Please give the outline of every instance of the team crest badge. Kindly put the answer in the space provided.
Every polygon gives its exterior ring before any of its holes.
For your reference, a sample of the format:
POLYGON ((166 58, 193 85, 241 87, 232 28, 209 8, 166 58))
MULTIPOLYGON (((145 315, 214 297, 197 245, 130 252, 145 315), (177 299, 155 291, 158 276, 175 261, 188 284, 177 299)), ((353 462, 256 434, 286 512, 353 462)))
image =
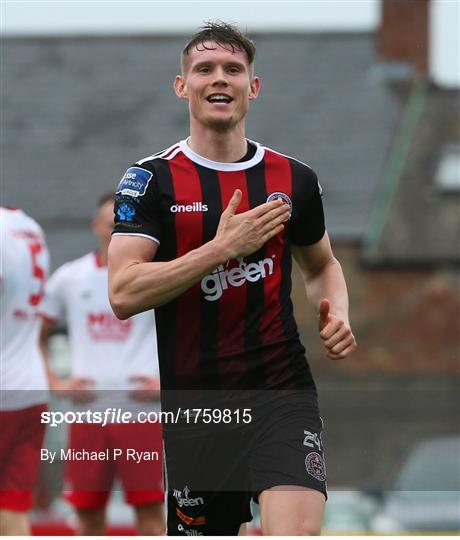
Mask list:
POLYGON ((322 482, 326 480, 326 475, 325 464, 323 458, 316 452, 311 452, 306 456, 305 460, 305 464, 307 473, 317 480, 322 482))
POLYGON ((289 212, 289 220, 292 214, 293 206, 293 205, 291 200, 289 196, 286 194, 282 192, 275 192, 270 194, 267 198, 266 202, 270 202, 274 200, 281 199, 285 204, 289 206, 290 211, 289 212))

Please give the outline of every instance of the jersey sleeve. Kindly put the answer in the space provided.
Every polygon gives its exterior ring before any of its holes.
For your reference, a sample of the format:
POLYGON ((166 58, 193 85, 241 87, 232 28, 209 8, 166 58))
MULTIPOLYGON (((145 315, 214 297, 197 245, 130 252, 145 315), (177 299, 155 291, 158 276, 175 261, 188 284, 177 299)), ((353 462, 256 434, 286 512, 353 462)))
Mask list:
POLYGON ((65 310, 66 300, 65 295, 70 286, 69 278, 69 274, 71 270, 67 263, 56 270, 47 281, 45 287, 45 293, 42 301, 40 305, 40 314, 41 316, 54 321, 63 321, 65 316, 65 310))
POLYGON ((121 180, 116 191, 114 210, 115 220, 113 235, 130 235, 147 237, 160 244, 161 240, 161 230, 158 187, 155 171, 152 167, 146 164, 140 166, 136 164, 128 169, 121 180))
POLYGON ((323 237, 326 230, 322 199, 322 190, 315 172, 307 166, 296 162, 293 166, 293 202, 292 213, 288 229, 288 237, 292 244, 297 245, 311 245, 316 243, 323 237))

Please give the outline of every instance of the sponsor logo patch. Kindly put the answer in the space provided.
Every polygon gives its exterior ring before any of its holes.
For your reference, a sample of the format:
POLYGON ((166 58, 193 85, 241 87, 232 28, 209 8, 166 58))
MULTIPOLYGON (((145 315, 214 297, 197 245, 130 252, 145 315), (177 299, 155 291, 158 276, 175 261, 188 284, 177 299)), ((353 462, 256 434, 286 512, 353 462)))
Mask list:
POLYGON ((322 457, 318 453, 314 452, 310 452, 305 459, 305 464, 307 473, 317 480, 322 482, 326 480, 326 473, 324 461, 322 457))
POLYGON ((201 289, 205 294, 204 298, 208 301, 215 301, 221 298, 224 291, 231 287, 240 287, 246 282, 255 282, 265 278, 273 274, 274 270, 274 262, 273 257, 266 258, 257 262, 246 263, 242 257, 238 259, 238 265, 231 268, 226 268, 221 264, 211 273, 204 277, 201 282, 201 289))
POLYGON ((275 200, 280 199, 287 205, 288 205, 290 210, 289 212, 289 216, 288 220, 290 218, 292 214, 293 206, 292 202, 289 196, 286 194, 282 192, 275 192, 270 194, 267 198, 266 202, 270 202, 275 200))
POLYGON ((175 204, 170 207, 170 211, 173 213, 179 213, 183 212, 187 213, 196 212, 208 212, 208 205, 204 204, 200 201, 196 202, 192 202, 188 204, 175 204))
POLYGON ((131 319, 123 320, 119 320, 112 312, 87 312, 86 320, 88 335, 94 341, 125 341, 129 336, 131 332, 133 323, 131 319))
POLYGON ((116 212, 117 216, 120 221, 128 221, 128 222, 132 221, 134 216, 136 212, 134 208, 131 204, 124 202, 122 202, 118 207, 116 212))
POLYGON ((148 184, 153 175, 152 173, 144 169, 137 167, 131 167, 126 172, 119 184, 116 192, 117 194, 126 195, 133 197, 139 197, 145 194, 148 184))
POLYGON ((180 508, 184 507, 193 507, 203 505, 204 501, 203 497, 189 498, 190 490, 187 486, 181 490, 173 489, 173 496, 176 500, 180 508))

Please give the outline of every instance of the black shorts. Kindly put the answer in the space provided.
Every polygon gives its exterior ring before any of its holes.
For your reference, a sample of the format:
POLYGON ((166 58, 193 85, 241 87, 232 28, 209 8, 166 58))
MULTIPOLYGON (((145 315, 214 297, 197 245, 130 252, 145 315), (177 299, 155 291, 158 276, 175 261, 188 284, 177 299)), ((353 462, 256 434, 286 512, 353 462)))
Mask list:
MULTIPOLYGON (((166 452, 168 499, 168 535, 236 535, 241 524, 251 520, 250 499, 257 500, 262 491, 277 486, 301 486, 311 488, 321 492, 327 497, 325 468, 322 439, 322 422, 318 410, 316 388, 312 388, 298 393, 272 392, 270 398, 253 402, 253 406, 240 408, 239 420, 243 419, 241 411, 250 409, 251 423, 236 422, 237 415, 233 413, 234 421, 229 424, 216 423, 189 425, 184 429, 176 427, 164 431, 166 452)), ((235 407, 229 405, 228 409, 234 411, 235 407)))

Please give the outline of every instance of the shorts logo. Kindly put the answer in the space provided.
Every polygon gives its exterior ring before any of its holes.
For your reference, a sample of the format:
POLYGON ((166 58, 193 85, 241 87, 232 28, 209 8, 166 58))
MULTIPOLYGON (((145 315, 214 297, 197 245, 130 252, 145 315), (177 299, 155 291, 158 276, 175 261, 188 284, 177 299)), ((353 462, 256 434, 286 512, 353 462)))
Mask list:
POLYGON ((131 167, 126 172, 119 184, 116 192, 117 194, 126 195, 133 197, 139 197, 145 194, 148 184, 153 175, 152 173, 144 169, 137 167, 131 167))
POLYGON ((188 536, 201 536, 205 535, 203 533, 193 529, 185 529, 183 525, 179 524, 177 528, 179 532, 181 532, 188 536))
POLYGON ((322 457, 316 452, 311 452, 306 456, 305 460, 305 464, 308 475, 309 474, 314 478, 322 482, 326 480, 326 473, 324 461, 322 457))
POLYGON ((132 221, 134 216, 136 212, 133 206, 127 203, 121 203, 118 208, 116 212, 118 217, 120 221, 132 221))
POLYGON ((193 525, 200 526, 205 524, 206 523, 205 516, 202 516, 192 517, 185 514, 178 509, 180 508, 176 508, 176 513, 180 520, 188 525, 193 525))
POLYGON ((321 439, 319 435, 317 433, 313 433, 306 430, 304 430, 304 438, 303 445, 309 447, 309 448, 313 448, 316 446, 321 452, 322 448, 321 439))
POLYGON ((275 192, 270 194, 267 198, 266 202, 270 202, 275 200, 280 199, 282 200, 284 204, 288 205, 290 210, 288 219, 290 218, 292 214, 293 206, 292 202, 289 196, 286 194, 282 192, 275 192))
POLYGON ((189 498, 190 489, 187 486, 182 490, 173 489, 173 496, 176 500, 180 508, 184 507, 192 507, 202 505, 205 503, 203 497, 189 498))

